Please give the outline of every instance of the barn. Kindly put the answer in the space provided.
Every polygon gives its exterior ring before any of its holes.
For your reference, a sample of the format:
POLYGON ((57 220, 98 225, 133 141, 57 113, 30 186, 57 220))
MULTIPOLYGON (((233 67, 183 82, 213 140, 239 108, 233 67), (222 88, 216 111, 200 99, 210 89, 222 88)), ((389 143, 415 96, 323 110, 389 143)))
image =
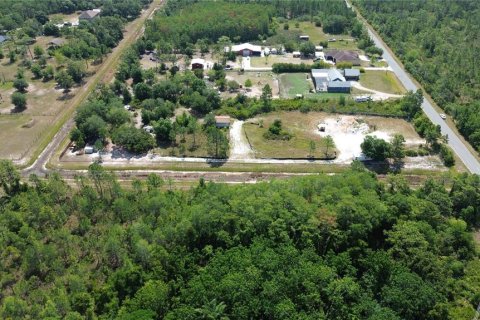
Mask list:
POLYGON ((196 58, 191 60, 191 70, 195 70, 199 69, 201 70, 205 69, 205 61, 204 59, 196 58))

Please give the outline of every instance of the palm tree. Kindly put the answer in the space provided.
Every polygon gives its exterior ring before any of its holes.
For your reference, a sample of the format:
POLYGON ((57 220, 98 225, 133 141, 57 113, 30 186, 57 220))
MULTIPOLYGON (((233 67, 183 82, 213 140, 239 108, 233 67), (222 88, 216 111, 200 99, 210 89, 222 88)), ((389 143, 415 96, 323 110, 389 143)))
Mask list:
POLYGON ((224 302, 220 302, 218 303, 216 299, 214 299, 209 302, 206 303, 200 308, 195 309, 195 312, 199 315, 199 319, 212 320, 226 320, 230 319, 228 317, 224 315, 226 307, 225 303, 224 302))

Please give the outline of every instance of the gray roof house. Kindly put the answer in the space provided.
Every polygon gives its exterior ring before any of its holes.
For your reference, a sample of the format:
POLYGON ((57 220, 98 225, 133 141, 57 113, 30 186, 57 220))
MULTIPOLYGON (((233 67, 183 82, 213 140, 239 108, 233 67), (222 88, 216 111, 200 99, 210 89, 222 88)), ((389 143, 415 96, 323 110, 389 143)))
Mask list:
POLYGON ((61 38, 55 38, 51 40, 48 44, 53 47, 59 47, 66 43, 66 40, 65 40, 61 38))
POLYGON ((316 91, 323 92, 328 91, 328 87, 329 87, 331 83, 338 82, 346 82, 345 77, 341 74, 339 70, 335 69, 312 69, 311 71, 312 77, 313 82, 314 80, 315 89, 316 91))
POLYGON ((349 93, 351 89, 351 83, 348 81, 340 82, 342 81, 330 81, 328 84, 328 86, 327 91, 330 93, 349 93))
POLYGON ((79 20, 83 20, 90 21, 94 19, 99 16, 99 15, 101 11, 100 9, 93 9, 95 10, 90 10, 84 11, 80 14, 79 19, 79 20))
POLYGON ((8 40, 9 39, 8 36, 0 35, 0 44, 8 40))
POLYGON ((359 80, 360 76, 360 70, 358 69, 344 69, 344 71, 343 72, 346 79, 347 80, 359 80))

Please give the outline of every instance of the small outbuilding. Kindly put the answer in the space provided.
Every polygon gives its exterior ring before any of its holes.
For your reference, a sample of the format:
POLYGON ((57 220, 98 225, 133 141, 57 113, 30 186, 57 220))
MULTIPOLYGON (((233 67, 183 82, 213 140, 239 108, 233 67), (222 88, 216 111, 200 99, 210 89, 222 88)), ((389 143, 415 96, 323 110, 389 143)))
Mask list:
POLYGON ((231 120, 230 116, 221 115, 219 116, 215 116, 215 124, 217 128, 228 128, 230 125, 231 120))
POLYGON ((89 145, 85 146, 84 151, 85 154, 93 154, 94 152, 95 151, 93 146, 87 146, 89 145))
POLYGON ((201 69, 201 70, 205 69, 205 61, 204 59, 196 58, 191 60, 191 70, 194 70, 201 69))

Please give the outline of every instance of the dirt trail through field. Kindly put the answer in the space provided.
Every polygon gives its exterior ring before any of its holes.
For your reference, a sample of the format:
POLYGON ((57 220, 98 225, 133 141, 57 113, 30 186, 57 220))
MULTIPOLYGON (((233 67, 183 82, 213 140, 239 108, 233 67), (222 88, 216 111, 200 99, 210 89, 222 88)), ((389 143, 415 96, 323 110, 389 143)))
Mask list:
POLYGON ((386 100, 392 98, 400 98, 403 96, 401 95, 391 94, 367 88, 363 86, 358 82, 354 81, 351 81, 352 86, 357 89, 370 92, 374 94, 370 97, 375 101, 380 100, 386 100))
POLYGON ((249 159, 253 158, 253 151, 250 146, 243 132, 243 125, 244 121, 235 120, 231 127, 230 132, 230 140, 231 146, 230 159, 249 159))

